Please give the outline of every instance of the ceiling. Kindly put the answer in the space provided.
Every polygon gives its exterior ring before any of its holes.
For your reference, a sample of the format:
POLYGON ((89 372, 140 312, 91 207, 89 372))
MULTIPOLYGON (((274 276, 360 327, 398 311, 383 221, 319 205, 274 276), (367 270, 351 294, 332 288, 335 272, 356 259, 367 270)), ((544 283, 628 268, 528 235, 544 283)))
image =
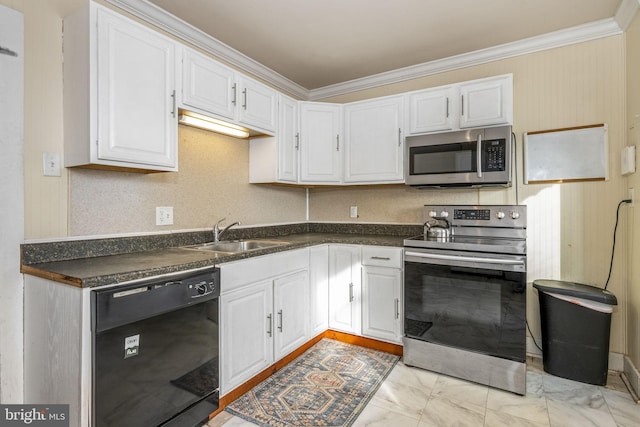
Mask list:
POLYGON ((312 90, 414 65, 421 64, 590 23, 613 18, 624 0, 347 0, 148 0, 156 5, 308 90, 312 90))

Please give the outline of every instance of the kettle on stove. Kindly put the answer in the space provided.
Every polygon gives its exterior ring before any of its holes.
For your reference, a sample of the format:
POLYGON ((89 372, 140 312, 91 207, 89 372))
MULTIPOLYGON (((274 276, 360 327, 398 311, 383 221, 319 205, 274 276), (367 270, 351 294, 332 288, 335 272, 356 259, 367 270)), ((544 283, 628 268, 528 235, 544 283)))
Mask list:
POLYGON ((424 222, 424 233, 426 238, 434 238, 438 240, 449 240, 451 232, 450 222, 446 218, 440 217, 434 217, 424 222))

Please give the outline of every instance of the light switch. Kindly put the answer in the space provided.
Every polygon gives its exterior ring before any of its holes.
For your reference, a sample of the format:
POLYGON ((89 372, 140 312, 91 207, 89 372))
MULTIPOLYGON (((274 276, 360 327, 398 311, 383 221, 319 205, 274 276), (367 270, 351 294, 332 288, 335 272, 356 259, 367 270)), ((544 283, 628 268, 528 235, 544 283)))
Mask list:
POLYGON ((61 176, 61 162, 59 153, 43 152, 43 176, 61 176))

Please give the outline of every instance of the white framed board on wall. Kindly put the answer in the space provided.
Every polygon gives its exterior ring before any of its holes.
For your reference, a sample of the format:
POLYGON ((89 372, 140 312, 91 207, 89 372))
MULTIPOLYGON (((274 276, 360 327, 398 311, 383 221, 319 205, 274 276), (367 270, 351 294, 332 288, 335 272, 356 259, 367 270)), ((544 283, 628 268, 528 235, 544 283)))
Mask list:
POLYGON ((608 148, 607 127, 606 123, 585 126, 524 133, 524 184, 552 183, 608 180, 608 148))

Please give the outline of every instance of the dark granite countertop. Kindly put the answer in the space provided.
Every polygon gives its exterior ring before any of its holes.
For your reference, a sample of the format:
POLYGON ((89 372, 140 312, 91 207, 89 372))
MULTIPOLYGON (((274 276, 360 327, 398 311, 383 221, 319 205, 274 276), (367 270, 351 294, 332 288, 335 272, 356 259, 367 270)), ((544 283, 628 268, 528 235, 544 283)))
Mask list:
MULTIPOLYGON (((138 247, 139 251, 123 252, 113 249, 108 249, 117 253, 109 254, 103 245, 115 245, 110 239, 93 241, 84 247, 84 253, 92 256, 63 259, 73 255, 77 256, 79 242, 70 242, 66 245, 72 249, 67 250, 64 243, 46 243, 55 249, 55 256, 50 261, 44 257, 46 250, 51 248, 34 245, 23 245, 21 271, 24 273, 83 288, 100 286, 124 282, 210 266, 247 258, 322 244, 349 244, 402 247, 404 238, 417 234, 421 228, 415 226, 377 226, 373 228, 344 228, 344 223, 335 225, 315 227, 310 225, 304 230, 297 229, 288 231, 304 231, 287 234, 274 233, 270 236, 241 229, 234 239, 263 238, 275 239, 288 242, 284 245, 236 254, 227 254, 169 246, 158 248, 153 244, 148 248, 138 247)), ((184 236, 179 236, 180 246, 184 246, 184 236)), ((195 244, 192 240, 186 244, 195 244)))

